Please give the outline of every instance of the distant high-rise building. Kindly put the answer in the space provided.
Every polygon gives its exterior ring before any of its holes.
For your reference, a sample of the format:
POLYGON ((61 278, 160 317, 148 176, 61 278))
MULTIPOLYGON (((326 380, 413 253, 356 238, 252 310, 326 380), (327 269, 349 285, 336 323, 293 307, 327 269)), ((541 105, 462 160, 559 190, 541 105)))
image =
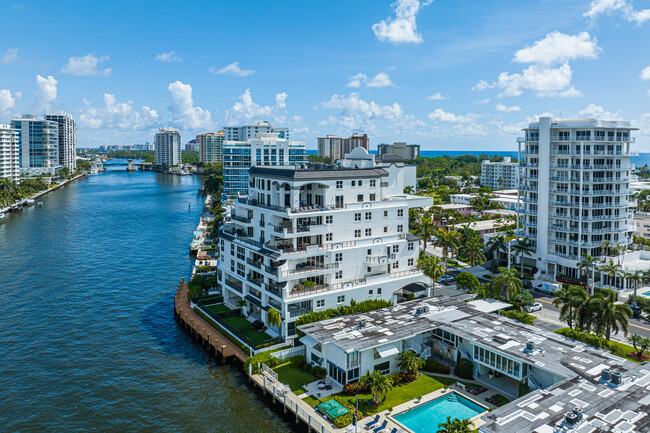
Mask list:
POLYGON ((481 186, 487 186, 493 189, 517 189, 519 184, 519 164, 515 162, 512 162, 511 157, 504 157, 503 161, 498 162, 494 162, 487 160, 482 160, 481 173, 481 186))
POLYGON ((25 115, 11 120, 11 128, 17 130, 18 134, 19 146, 20 166, 21 174, 55 174, 57 168, 62 167, 59 163, 59 139, 58 135, 59 126, 57 122, 40 119, 32 115, 25 115))
POLYGON ((7 178, 14 181, 19 179, 20 175, 19 155, 18 134, 16 130, 11 128, 9 125, 0 125, 0 178, 7 178))
POLYGON ((369 149, 369 139, 367 134, 361 135, 354 133, 350 138, 339 138, 332 135, 328 135, 323 138, 318 138, 318 156, 327 157, 334 159, 342 159, 356 147, 362 147, 368 151, 369 149))
POLYGON ((154 138, 154 164, 160 166, 172 166, 181 164, 181 139, 180 130, 173 128, 160 128, 154 138))
POLYGON ((256 120, 253 125, 235 126, 228 126, 224 127, 224 141, 246 141, 257 136, 257 134, 277 133, 279 138, 287 140, 289 139, 289 130, 285 127, 274 127, 267 121, 256 120))
POLYGON ((187 152, 198 152, 199 148, 199 136, 197 136, 197 138, 191 140, 187 143, 185 145, 185 149, 183 149, 187 152))
POLYGON ((395 142, 392 144, 387 144, 383 143, 378 145, 377 153, 379 157, 388 154, 394 154, 403 158, 407 160, 415 159, 420 157, 420 145, 414 144, 410 144, 410 145, 405 142, 395 142))
POLYGON ((227 196, 247 195, 249 186, 249 179, 248 172, 251 166, 262 165, 278 166, 303 164, 308 161, 304 142, 289 141, 279 137, 278 133, 263 133, 244 142, 238 141, 225 141, 223 145, 223 158, 224 192, 227 196))
POLYGON ((223 146, 225 134, 224 129, 215 133, 202 134, 196 137, 196 141, 198 146, 199 156, 199 161, 205 163, 223 162, 223 146))
POLYGON ((59 164, 67 168, 73 173, 76 169, 76 123, 71 115, 62 111, 57 111, 53 113, 44 115, 46 120, 57 122, 58 126, 58 144, 59 164))

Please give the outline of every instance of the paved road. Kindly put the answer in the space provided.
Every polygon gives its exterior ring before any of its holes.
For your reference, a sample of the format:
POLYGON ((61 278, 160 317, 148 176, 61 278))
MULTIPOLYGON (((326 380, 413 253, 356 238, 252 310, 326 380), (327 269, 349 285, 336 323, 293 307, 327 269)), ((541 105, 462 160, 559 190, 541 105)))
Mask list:
MULTIPOLYGON (((539 322, 544 322, 543 327, 552 330, 567 326, 566 323, 559 321, 559 308, 552 304, 553 297, 550 295, 535 291, 531 291, 536 300, 544 305, 541 311, 531 313, 539 318, 536 322, 537 327, 543 325, 539 322)), ((638 334, 646 337, 650 337, 650 324, 644 320, 634 319, 630 319, 629 333, 638 334)), ((613 336, 614 339, 619 341, 626 342, 623 333, 620 331, 618 335, 613 336)))

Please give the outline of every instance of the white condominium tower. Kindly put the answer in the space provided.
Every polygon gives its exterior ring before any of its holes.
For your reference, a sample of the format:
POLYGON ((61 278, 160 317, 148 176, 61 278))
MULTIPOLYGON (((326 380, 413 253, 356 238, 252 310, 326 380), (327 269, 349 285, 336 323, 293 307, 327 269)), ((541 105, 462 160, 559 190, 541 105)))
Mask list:
POLYGON ((396 300, 396 292, 403 294, 428 295, 429 278, 416 268, 419 251, 419 237, 408 234, 409 208, 432 206, 432 198, 403 194, 405 186, 415 186, 415 167, 402 164, 375 164, 374 155, 359 147, 353 150, 339 165, 315 164, 296 166, 256 166, 250 169, 249 196, 238 198, 228 220, 219 230, 220 254, 218 272, 225 302, 233 307, 243 299, 250 319, 266 321, 270 307, 282 313, 282 324, 280 330, 266 323, 271 332, 288 339, 295 336, 295 321, 303 314, 349 304, 353 298, 356 302, 371 299, 396 300))
POLYGON ((20 164, 21 174, 30 175, 47 174, 54 175, 57 168, 61 167, 59 163, 59 146, 58 131, 59 127, 57 122, 40 119, 32 115, 25 115, 19 118, 13 118, 11 121, 11 128, 16 129, 18 133, 20 164))
POLYGON ((73 173, 76 169, 76 124, 71 115, 62 111, 57 111, 53 113, 44 115, 46 120, 53 121, 58 124, 58 139, 59 161, 59 165, 69 169, 73 173))
POLYGON ((519 164, 515 162, 512 162, 511 157, 504 157, 503 161, 498 162, 494 162, 487 160, 482 160, 481 171, 481 177, 480 181, 482 186, 487 186, 493 189, 517 189, 519 181, 519 164))
POLYGON ((632 138, 630 134, 634 129, 629 122, 588 119, 553 119, 549 117, 542 117, 524 130, 526 136, 518 139, 521 165, 521 207, 518 220, 523 224, 523 235, 534 242, 536 250, 533 257, 537 268, 551 278, 559 274, 571 277, 579 277, 578 263, 584 255, 599 257, 607 253, 604 244, 627 246, 630 242, 630 222, 633 216, 631 209, 635 204, 631 199, 629 186, 631 166, 630 162, 632 138))
POLYGON ((223 130, 215 133, 200 134, 202 135, 197 136, 197 143, 199 147, 199 161, 205 163, 223 162, 223 145, 225 132, 223 130))
POLYGON ((154 138, 154 164, 160 166, 172 166, 181 164, 181 136, 179 130, 174 128, 160 128, 154 138))
POLYGON ((289 165, 302 164, 308 161, 304 142, 289 141, 280 137, 278 133, 258 133, 255 138, 251 138, 246 141, 225 141, 223 147, 223 158, 224 194, 228 196, 247 195, 249 188, 249 178, 248 169, 254 165, 284 166, 289 165))
POLYGON ((229 141, 247 141, 248 139, 255 138, 258 134, 271 133, 277 133, 279 138, 289 140, 289 130, 285 127, 274 127, 267 121, 255 120, 253 125, 235 126, 228 126, 224 127, 224 131, 225 135, 224 140, 229 141))
POLYGON ((18 139, 18 133, 8 125, 0 125, 0 178, 7 178, 14 181, 18 180, 20 176, 19 154, 18 139))

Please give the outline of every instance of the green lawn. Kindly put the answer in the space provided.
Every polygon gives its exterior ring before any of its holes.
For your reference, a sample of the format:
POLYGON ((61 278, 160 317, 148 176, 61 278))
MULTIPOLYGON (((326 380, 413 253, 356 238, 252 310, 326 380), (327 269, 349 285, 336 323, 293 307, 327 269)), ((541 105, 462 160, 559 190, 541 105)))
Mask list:
POLYGON ((310 395, 304 398, 303 397, 303 401, 313 407, 317 406, 320 402, 320 400, 310 395))
POLYGON ((300 369, 294 367, 289 364, 284 365, 274 369, 278 376, 278 380, 283 383, 289 385, 290 389, 295 392, 303 388, 301 386, 314 382, 316 377, 300 369))
MULTIPOLYGON (((366 415, 373 415, 379 412, 392 408, 396 406, 444 387, 444 383, 425 375, 421 375, 416 381, 404 384, 400 384, 396 386, 387 394, 386 399, 382 404, 376 406, 371 404, 372 395, 368 394, 359 394, 359 409, 366 415)), ((355 401, 355 396, 348 396, 340 395, 340 397, 349 401, 354 405, 355 401)), ((457 381, 452 379, 452 383, 457 381)))
POLYGON ((247 337, 256 345, 261 344, 267 341, 272 339, 272 337, 264 332, 260 331, 255 331, 251 322, 249 322, 246 318, 240 317, 232 317, 224 319, 224 320, 247 337))
POLYGON ((217 305, 211 305, 206 308, 217 314, 231 311, 226 305, 222 304, 215 304, 217 305))
POLYGON ((635 352, 635 350, 633 346, 622 343, 616 341, 610 340, 609 343, 611 347, 617 346, 621 348, 625 351, 626 355, 625 358, 631 361, 639 363, 643 362, 643 360, 639 360, 636 356, 628 356, 627 353, 634 352, 635 352))

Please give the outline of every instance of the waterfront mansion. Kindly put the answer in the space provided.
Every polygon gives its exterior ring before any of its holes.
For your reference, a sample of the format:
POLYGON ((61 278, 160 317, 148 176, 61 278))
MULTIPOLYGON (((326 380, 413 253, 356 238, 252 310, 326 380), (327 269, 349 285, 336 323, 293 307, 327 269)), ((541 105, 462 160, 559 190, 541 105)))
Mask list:
POLYGON ((432 206, 432 198, 403 193, 406 186, 416 189, 415 167, 399 162, 379 162, 363 148, 355 148, 336 164, 303 164, 295 166, 253 166, 249 172, 249 191, 247 197, 238 197, 219 231, 219 249, 218 277, 226 304, 235 307, 245 300, 248 319, 265 321, 269 333, 278 335, 288 340, 296 338, 295 321, 303 314, 349 304, 352 299, 358 302, 370 299, 397 300, 397 296, 429 296, 431 280, 416 268, 419 251, 419 238, 408 233, 409 208, 432 206), (267 322, 267 311, 272 308, 282 313, 282 325, 278 328, 267 322))
POLYGON ((339 317, 303 325, 298 328, 305 335, 299 339, 306 347, 306 357, 313 364, 326 368, 331 379, 341 384, 357 381, 367 371, 378 370, 387 374, 399 371, 397 356, 403 351, 410 350, 425 358, 453 367, 464 357, 472 363, 474 378, 515 400, 481 416, 480 433, 650 432, 650 365, 646 362, 639 364, 613 355, 606 350, 597 348, 536 327, 509 319, 493 312, 511 305, 498 301, 484 300, 465 302, 441 296, 401 303, 389 308, 339 317), (520 398, 520 386, 533 391, 520 398))

